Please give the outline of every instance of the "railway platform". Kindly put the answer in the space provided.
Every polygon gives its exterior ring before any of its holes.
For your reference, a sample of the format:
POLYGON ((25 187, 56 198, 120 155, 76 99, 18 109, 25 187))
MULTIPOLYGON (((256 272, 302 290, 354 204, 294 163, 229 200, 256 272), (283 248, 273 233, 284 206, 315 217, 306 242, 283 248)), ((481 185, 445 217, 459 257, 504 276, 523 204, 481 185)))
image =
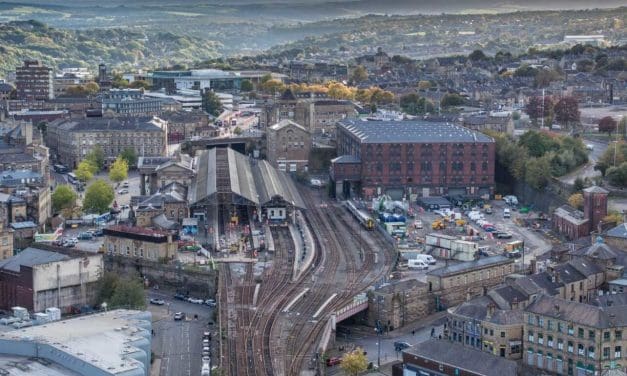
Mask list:
POLYGON ((289 227, 295 246, 295 256, 293 268, 293 280, 297 280, 302 274, 302 273, 308 269, 313 261, 316 250, 313 236, 303 216, 303 212, 297 212, 296 217, 296 225, 290 224, 289 227))

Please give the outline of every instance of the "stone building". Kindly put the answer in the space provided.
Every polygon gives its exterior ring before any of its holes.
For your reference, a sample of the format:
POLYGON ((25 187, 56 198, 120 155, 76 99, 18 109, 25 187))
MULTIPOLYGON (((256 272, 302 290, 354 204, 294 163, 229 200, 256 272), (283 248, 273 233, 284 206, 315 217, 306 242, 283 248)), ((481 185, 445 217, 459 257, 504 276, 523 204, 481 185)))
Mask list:
POLYGON ((153 261, 168 260, 176 258, 178 247, 178 235, 162 231, 146 229, 139 227, 131 227, 119 225, 114 225, 103 230, 105 238, 103 246, 106 253, 110 255, 115 255, 139 259, 145 259, 153 261))
POLYGON ((599 300, 596 306, 542 295, 525 309, 524 318, 524 340, 525 344, 524 359, 525 364, 545 372, 573 375, 597 374, 609 369, 626 370, 623 350, 627 344, 625 335, 627 326, 627 305, 620 295, 612 295, 599 300))
POLYGON ((429 295, 427 284, 413 279, 391 284, 375 290, 368 296, 368 306, 369 306, 367 318, 369 325, 374 327, 377 319, 381 322, 382 327, 387 330, 394 330, 425 317, 435 310, 434 301, 429 295))
POLYGON ((506 276, 515 272, 513 259, 502 256, 485 257, 475 261, 455 264, 427 272, 427 282, 429 291, 433 293, 439 305, 446 307, 454 306, 466 300, 476 296, 483 295, 486 290, 503 282, 506 276))
POLYGON ((0 259, 5 259, 13 256, 14 248, 14 231, 10 227, 0 223, 0 259))
POLYGON ((185 186, 189 186, 195 176, 193 168, 193 159, 187 155, 180 154, 176 157, 142 157, 138 158, 138 169, 140 173, 140 195, 146 195, 153 194, 173 183, 177 183, 185 186))
POLYGON ((167 123, 157 117, 136 117, 134 118, 92 118, 57 120, 48 124, 46 136, 46 142, 52 154, 56 155, 58 161, 71 169, 75 168, 95 146, 99 145, 105 155, 105 164, 110 165, 124 150, 129 148, 134 150, 136 155, 146 157, 155 157, 165 155, 167 143, 166 144, 167 123))
POLYGON ((340 121, 351 117, 355 117, 356 113, 355 107, 353 103, 347 100, 342 100, 322 99, 314 102, 314 111, 313 126, 310 131, 315 134, 322 133, 335 136, 336 124, 340 121))
POLYGON ((290 120, 283 120, 267 128, 267 158, 271 165, 281 171, 290 172, 298 172, 307 171, 308 164, 311 147, 311 136, 309 131, 300 125, 290 120))
POLYGON ((168 143, 179 143, 185 140, 190 140, 191 138, 200 134, 201 130, 209 127, 209 115, 203 111, 179 111, 177 112, 166 112, 160 115, 161 118, 168 122, 168 143))
POLYGON ((609 230, 605 233, 601 235, 606 243, 619 249, 627 249, 627 223, 623 223, 609 230))
POLYGON ((66 313, 75 307, 93 304, 96 296, 96 285, 103 272, 103 259, 101 254, 86 253, 70 250, 63 248, 38 245, 34 247, 29 247, 12 257, 0 261, 0 308, 6 310, 18 305, 32 311, 40 312, 50 307, 57 307, 66 313))
POLYGON ((168 220, 180 225, 184 218, 189 218, 189 210, 188 203, 186 199, 186 194, 187 188, 180 184, 176 183, 172 183, 160 191, 160 192, 143 199, 138 203, 137 207, 133 209, 136 226, 143 227, 150 227, 154 226, 153 219, 160 215, 164 215, 168 220))

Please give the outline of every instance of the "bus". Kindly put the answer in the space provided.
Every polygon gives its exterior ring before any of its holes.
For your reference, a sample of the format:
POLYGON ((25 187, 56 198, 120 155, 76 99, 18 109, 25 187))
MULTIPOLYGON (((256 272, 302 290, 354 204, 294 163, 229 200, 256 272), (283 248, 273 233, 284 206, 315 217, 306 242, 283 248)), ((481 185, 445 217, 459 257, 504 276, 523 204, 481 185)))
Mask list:
POLYGON ((75 184, 79 183, 79 181, 74 173, 71 172, 67 174, 68 178, 68 180, 71 184, 75 184))
POLYGON ((68 173, 69 171, 70 170, 66 167, 62 165, 58 164, 57 164, 53 166, 55 172, 62 174, 68 173))

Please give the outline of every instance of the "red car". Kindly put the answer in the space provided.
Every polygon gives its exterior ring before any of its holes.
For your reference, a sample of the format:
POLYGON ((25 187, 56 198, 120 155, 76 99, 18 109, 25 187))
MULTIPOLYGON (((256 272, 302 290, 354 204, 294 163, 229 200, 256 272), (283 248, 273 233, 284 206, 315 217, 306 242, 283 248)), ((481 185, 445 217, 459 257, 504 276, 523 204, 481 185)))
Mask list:
POLYGON ((338 365, 342 362, 342 359, 339 357, 330 357, 332 358, 328 358, 326 362, 327 366, 329 367, 333 366, 338 365))

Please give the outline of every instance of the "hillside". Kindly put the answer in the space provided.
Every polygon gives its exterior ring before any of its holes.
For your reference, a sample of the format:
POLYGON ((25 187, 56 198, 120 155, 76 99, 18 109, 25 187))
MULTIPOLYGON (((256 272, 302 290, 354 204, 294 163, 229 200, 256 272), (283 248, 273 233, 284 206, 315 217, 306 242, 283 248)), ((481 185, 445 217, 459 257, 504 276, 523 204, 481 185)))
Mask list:
POLYGON ((127 28, 94 29, 86 30, 66 30, 51 28, 37 21, 15 21, 0 25, 0 76, 4 76, 21 64, 23 59, 39 59, 52 67, 79 66, 94 68, 102 62, 112 66, 129 66, 154 67, 165 66, 181 63, 188 63, 217 56, 216 50, 221 46, 215 42, 188 36, 180 36, 167 32, 155 32, 149 34, 127 28))

